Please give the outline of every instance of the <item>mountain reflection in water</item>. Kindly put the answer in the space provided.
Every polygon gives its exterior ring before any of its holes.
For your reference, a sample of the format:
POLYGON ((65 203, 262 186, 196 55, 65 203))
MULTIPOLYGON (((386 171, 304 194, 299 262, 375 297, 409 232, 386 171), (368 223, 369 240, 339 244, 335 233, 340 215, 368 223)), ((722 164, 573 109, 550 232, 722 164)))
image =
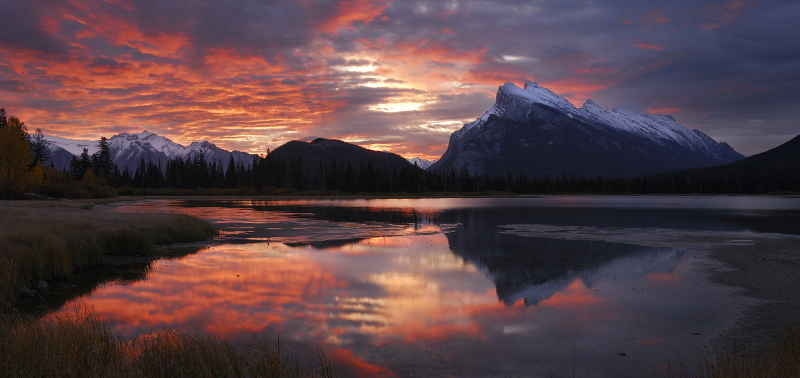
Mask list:
POLYGON ((182 211, 214 221, 226 234, 202 251, 179 259, 155 261, 145 280, 118 285, 113 282, 78 298, 61 312, 82 301, 106 319, 113 330, 130 336, 148 332, 158 323, 215 333, 237 343, 248 340, 251 332, 279 332, 282 340, 295 349, 320 345, 345 375, 404 376, 507 376, 513 373, 540 374, 543 368, 570 375, 573 370, 594 375, 619 376, 663 375, 668 360, 697 348, 736 318, 744 302, 731 296, 735 290, 709 283, 705 269, 715 265, 697 253, 671 248, 659 248, 597 240, 566 240, 508 232, 506 225, 559 225, 628 228, 635 234, 641 227, 734 232, 749 230, 747 215, 713 209, 688 211, 680 208, 564 208, 526 205, 525 201, 458 200, 153 201, 116 206, 113 211, 182 211))

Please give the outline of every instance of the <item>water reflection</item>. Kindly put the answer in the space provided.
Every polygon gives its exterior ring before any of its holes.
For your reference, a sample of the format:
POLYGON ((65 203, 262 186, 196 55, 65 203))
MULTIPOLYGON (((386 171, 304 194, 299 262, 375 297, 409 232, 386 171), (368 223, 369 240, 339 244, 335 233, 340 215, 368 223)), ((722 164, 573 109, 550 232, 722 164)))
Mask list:
POLYGON ((676 206, 601 208, 530 206, 527 202, 446 200, 302 201, 162 201, 120 206, 115 211, 183 211, 213 220, 229 233, 201 252, 183 258, 155 262, 145 280, 129 284, 110 283, 80 299, 105 318, 116 331, 130 335, 148 332, 155 323, 182 326, 218 334, 236 342, 247 340, 250 331, 277 330, 283 340, 324 348, 346 375, 389 376, 506 376, 512 373, 540 374, 543 367, 569 374, 575 357, 575 370, 593 375, 626 376, 658 374, 675 352, 694 349, 734 319, 741 307, 731 299, 732 289, 709 284, 704 269, 711 264, 700 255, 673 248, 659 248, 599 240, 563 240, 558 232, 547 236, 508 232, 508 225, 563 225, 640 230, 644 227, 735 232, 748 230, 750 216, 739 209, 676 210, 676 206))

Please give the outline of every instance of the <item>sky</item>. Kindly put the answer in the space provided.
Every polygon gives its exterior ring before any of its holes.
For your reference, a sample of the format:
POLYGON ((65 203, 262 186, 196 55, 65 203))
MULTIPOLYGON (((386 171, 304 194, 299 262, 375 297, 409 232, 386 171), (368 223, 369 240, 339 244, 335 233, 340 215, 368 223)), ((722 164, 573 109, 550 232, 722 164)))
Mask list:
POLYGON ((580 106, 590 98, 603 107, 673 115, 679 123, 702 131, 748 156, 775 147, 800 133, 800 2, 789 0, 675 0, 671 1, 611 0, 467 1, 279 0, 85 0, 0 1, 0 106, 24 121, 30 130, 41 128, 46 135, 85 139, 148 130, 185 145, 206 139, 225 149, 264 153, 288 141, 333 138, 410 157, 437 158, 446 150, 450 134, 483 114, 493 103, 499 85, 535 81, 580 106))

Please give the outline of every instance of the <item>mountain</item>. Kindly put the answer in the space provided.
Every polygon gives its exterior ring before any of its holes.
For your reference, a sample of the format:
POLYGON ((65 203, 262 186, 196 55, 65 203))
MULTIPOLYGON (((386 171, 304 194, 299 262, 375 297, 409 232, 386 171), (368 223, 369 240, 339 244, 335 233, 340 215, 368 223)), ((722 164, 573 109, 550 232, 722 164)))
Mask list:
POLYGON ((334 158, 339 162, 349 161, 355 166, 366 165, 371 161, 375 168, 392 167, 397 169, 413 167, 410 163, 402 157, 393 153, 370 150, 356 145, 338 140, 319 138, 311 142, 297 141, 290 141, 272 151, 274 155, 293 158, 301 158, 303 163, 315 166, 321 161, 328 166, 334 158))
POLYGON ((727 194, 756 194, 790 192, 800 192, 800 134, 786 143, 762 153, 731 163, 719 166, 672 171, 650 176, 650 182, 662 187, 673 187, 672 192, 680 193, 727 194))
POLYGON ((427 170, 431 165, 435 163, 439 159, 429 160, 424 159, 417 157, 413 157, 415 158, 408 159, 406 160, 410 163, 424 170, 427 170))
MULTIPOLYGON (((126 166, 133 172, 141 160, 165 163, 172 158, 178 158, 183 159, 199 157, 201 152, 207 162, 215 161, 219 164, 227 164, 232 155, 236 163, 243 162, 246 166, 252 162, 253 155, 239 151, 231 151, 224 150, 209 142, 193 142, 187 147, 174 142, 169 139, 145 130, 140 133, 121 133, 108 139, 109 147, 113 161, 122 171, 126 166)), ((50 136, 45 136, 50 144, 51 156, 55 167, 59 169, 68 167, 72 155, 79 157, 85 147, 90 155, 99 151, 99 141, 75 140, 50 136)))
POLYGON ((483 174, 523 172, 529 174, 559 176, 563 174, 594 176, 631 176, 687 168, 725 164, 745 158, 725 143, 718 143, 699 130, 690 130, 676 122, 672 116, 621 111, 604 109, 589 99, 581 108, 574 107, 570 102, 536 83, 528 81, 523 89, 509 82, 499 88, 495 104, 478 119, 452 134, 446 152, 430 169, 441 171, 466 167, 469 172, 483 174))
POLYGON ((779 146, 764 152, 743 159, 727 165, 733 167, 751 167, 768 170, 772 167, 785 167, 795 169, 794 172, 800 174, 800 134, 789 141, 779 146))

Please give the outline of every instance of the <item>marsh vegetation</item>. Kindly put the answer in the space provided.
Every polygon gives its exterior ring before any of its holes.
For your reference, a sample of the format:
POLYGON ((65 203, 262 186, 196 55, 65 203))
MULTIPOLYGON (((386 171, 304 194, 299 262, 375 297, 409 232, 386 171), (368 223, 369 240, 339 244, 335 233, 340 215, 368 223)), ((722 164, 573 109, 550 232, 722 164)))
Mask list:
POLYGON ((77 270, 102 265, 108 255, 154 255, 156 245, 192 242, 208 239, 217 234, 217 230, 206 221, 185 214, 137 213, 122 213, 94 210, 94 203, 78 201, 5 201, 0 204, 0 271, 5 272, 0 277, 0 303, 7 307, 21 294, 31 293, 39 282, 70 276, 77 270))
POLYGON ((296 353, 281 353, 281 341, 267 339, 254 334, 251 340, 242 348, 212 335, 167 328, 159 329, 152 333, 129 339, 116 335, 95 315, 85 309, 68 316, 51 316, 40 320, 23 316, 5 316, 0 319, 0 360, 0 377, 177 377, 335 377, 331 363, 319 349, 308 351, 312 358, 301 360, 296 353))

